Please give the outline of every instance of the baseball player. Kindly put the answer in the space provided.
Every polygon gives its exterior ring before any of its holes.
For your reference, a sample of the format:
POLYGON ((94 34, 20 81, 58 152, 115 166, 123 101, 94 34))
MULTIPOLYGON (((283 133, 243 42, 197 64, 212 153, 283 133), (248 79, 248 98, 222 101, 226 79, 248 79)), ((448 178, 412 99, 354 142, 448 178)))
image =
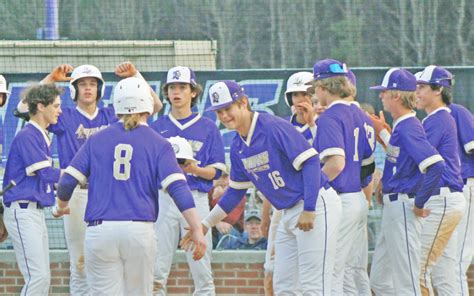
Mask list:
POLYGON ((25 100, 29 108, 30 122, 17 134, 12 143, 8 157, 3 183, 3 188, 14 185, 11 189, 5 192, 3 200, 5 206, 4 221, 14 247, 17 262, 25 282, 20 295, 48 295, 50 280, 50 269, 48 235, 43 208, 54 205, 54 183, 58 182, 60 175, 60 170, 53 167, 50 148, 51 142, 46 129, 51 124, 56 124, 61 113, 60 89, 50 83, 49 85, 34 85, 25 92, 25 100))
MULTIPOLYGON (((227 215, 240 201, 248 188, 255 185, 277 210, 282 210, 282 215, 275 239, 274 291, 278 295, 289 295, 299 291, 306 295, 321 295, 329 292, 331 288, 331 274, 333 269, 337 231, 341 210, 339 197, 329 185, 325 176, 321 174, 317 153, 291 124, 275 116, 251 111, 247 95, 237 83, 228 80, 216 83, 210 87, 209 92, 211 103, 210 111, 216 111, 218 118, 226 128, 236 130, 237 134, 232 142, 230 155, 231 161, 230 184, 219 203, 202 222, 206 231, 227 215)), ((181 241, 185 245, 189 234, 181 241)))
POLYGON ((440 179, 444 166, 443 159, 436 150, 428 141, 423 127, 413 112, 415 101, 416 77, 405 69, 397 68, 391 68, 385 75, 381 84, 370 89, 380 90, 379 96, 386 111, 390 112, 394 120, 393 133, 387 146, 387 153, 382 180, 383 203, 384 207, 382 217, 381 233, 378 238, 372 262, 370 284, 376 295, 421 295, 419 280, 420 270, 421 238, 421 218, 427 217, 430 211, 424 207, 440 179))
MULTIPOLYGON (((9 94, 8 87, 5 79, 2 74, 1 76, 0 74, 0 107, 4 106, 7 100, 7 98, 9 94)), ((3 209, 3 205, 0 201, 0 243, 6 240, 8 236, 8 232, 4 224, 3 217, 4 207, 3 209)), ((4 146, 3 145, 3 135, 0 141, 0 147, 4 146)), ((2 151, 1 147, 0 151, 2 151)))
MULTIPOLYGON (((202 87, 197 83, 194 71, 187 67, 178 66, 170 69, 167 74, 167 79, 163 89, 166 99, 171 103, 171 110, 169 114, 161 117, 151 125, 152 128, 166 138, 177 136, 184 138, 191 144, 196 162, 186 162, 182 167, 193 195, 195 204, 200 216, 205 217, 209 212, 208 192, 212 189, 212 181, 219 178, 222 172, 226 171, 223 140, 217 127, 213 121, 198 114, 192 112, 192 106, 194 106, 202 92, 202 87)), ((187 225, 169 198, 165 197, 160 200, 160 207, 171 209, 159 215, 156 227, 158 249, 162 251, 158 254, 155 269, 155 281, 157 285, 157 295, 164 295, 166 291, 166 285, 175 251, 178 244, 178 235, 180 231, 184 234, 184 229, 187 225)), ((194 295, 215 295, 215 290, 211 267, 211 248, 209 248, 203 260, 197 261, 192 260, 190 252, 186 254, 188 263, 195 285, 194 295)), ((208 233, 206 237, 209 246, 212 246, 212 234, 208 233)))
POLYGON ((179 168, 170 144, 146 125, 147 117, 153 113, 153 100, 147 84, 143 79, 132 77, 120 81, 116 86, 114 92, 114 109, 120 120, 92 136, 87 141, 80 149, 66 170, 66 174, 60 181, 58 189, 58 203, 52 214, 60 217, 68 208, 68 203, 78 182, 84 185, 89 179, 89 194, 85 216, 87 227, 85 241, 85 253, 87 277, 92 295, 152 295, 154 262, 156 257, 156 241, 153 224, 158 215, 158 189, 164 189, 170 194, 192 229, 194 245, 194 260, 202 257, 206 249, 206 244, 192 198, 184 176, 179 168))
POLYGON ((363 225, 367 215, 367 203, 361 185, 361 166, 373 163, 372 152, 368 144, 364 124, 353 108, 346 98, 353 95, 354 88, 347 78, 348 72, 346 65, 338 61, 330 59, 325 59, 315 63, 313 70, 314 81, 313 86, 315 95, 320 103, 328 108, 318 117, 318 130, 313 146, 316 150, 320 151, 320 160, 324 165, 322 169, 341 198, 342 206, 342 217, 339 229, 335 265, 333 275, 332 295, 343 295, 344 275, 350 251, 354 246, 356 238, 364 236, 366 225, 363 225))
MULTIPOLYGON (((57 136, 60 167, 64 169, 68 166, 76 153, 89 137, 117 120, 112 106, 102 108, 98 107, 99 100, 104 96, 105 84, 101 73, 97 67, 90 65, 82 65, 76 68, 66 64, 62 64, 54 68, 41 82, 42 84, 64 81, 69 81, 69 88, 71 97, 76 104, 76 108, 63 108, 63 112, 59 118, 58 122, 49 126, 48 130, 57 136), (67 75, 72 71, 71 78, 67 75)), ((86 225, 83 220, 87 201, 88 189, 87 183, 77 187, 70 202, 71 214, 64 217, 64 227, 66 240, 70 256, 70 291, 72 295, 85 295, 89 293, 84 265, 84 240, 86 225)), ((121 77, 135 76, 143 79, 133 64, 127 62, 117 65, 116 74, 121 77)), ((161 109, 162 105, 157 95, 150 89, 152 95, 154 99, 154 111, 161 109)), ((21 101, 18 106, 18 110, 24 111, 26 107, 21 101)))
POLYGON ((439 152, 445 161, 445 167, 439 183, 435 185, 435 189, 425 207, 432 211, 423 223, 421 240, 422 244, 421 269, 420 283, 423 295, 434 295, 431 283, 432 270, 436 265, 438 268, 433 277, 433 285, 436 285, 437 295, 461 295, 460 287, 456 282, 456 271, 457 233, 455 229, 464 214, 466 201, 462 193, 463 185, 461 174, 461 166, 459 160, 458 136, 455 119, 450 115, 451 110, 446 106, 452 102, 451 88, 454 76, 444 68, 431 65, 424 69, 417 80, 417 108, 426 110, 427 115, 422 122, 429 141, 439 152), (438 262, 444 252, 446 260, 438 262))

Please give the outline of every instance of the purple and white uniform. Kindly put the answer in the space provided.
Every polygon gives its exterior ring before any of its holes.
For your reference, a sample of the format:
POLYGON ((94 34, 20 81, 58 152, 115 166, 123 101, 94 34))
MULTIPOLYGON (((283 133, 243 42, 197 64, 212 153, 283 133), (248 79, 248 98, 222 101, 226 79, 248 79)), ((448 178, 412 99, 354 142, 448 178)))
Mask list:
POLYGON ((349 256, 351 249, 355 248, 356 239, 366 236, 367 202, 362 190, 361 175, 361 166, 373 163, 373 145, 368 144, 367 129, 361 117, 361 110, 354 105, 344 100, 337 100, 328 106, 318 119, 318 131, 313 145, 320 153, 321 162, 325 163, 330 156, 341 156, 345 158, 345 165, 343 171, 331 182, 331 186, 341 195, 342 209, 342 218, 339 228, 336 263, 333 274, 333 287, 332 294, 337 295, 343 294, 343 286, 347 289, 356 289, 348 280, 344 281, 345 271, 349 264, 349 256))
MULTIPOLYGON (((126 132, 122 122, 117 122, 94 135, 83 145, 66 170, 65 181, 68 174, 83 185, 89 179, 89 196, 84 220, 88 223, 85 242, 86 267, 93 294, 95 288, 107 288, 108 283, 118 289, 117 291, 110 290, 110 294, 119 294, 123 287, 116 287, 109 281, 124 278, 122 267, 131 275, 139 275, 143 281, 136 282, 136 276, 132 282, 151 291, 153 272, 153 266, 156 256, 156 239, 153 225, 158 215, 158 190, 167 190, 174 199, 181 212, 194 206, 192 199, 183 174, 176 161, 175 154, 169 142, 144 124, 126 132), (140 253, 135 251, 137 242, 142 246, 140 253), (124 230, 129 239, 123 240, 124 230), (115 258, 127 258, 124 262, 115 258), (179 190, 180 194, 175 193, 179 190)), ((125 294, 133 294, 137 292, 126 288, 125 294)))
POLYGON ((60 175, 60 170, 53 167, 50 148, 51 142, 46 132, 36 123, 32 120, 17 134, 12 143, 6 166, 3 184, 3 188, 12 183, 16 185, 5 193, 3 200, 5 206, 4 221, 13 244, 19 268, 25 281, 21 295, 48 295, 50 280, 49 248, 48 235, 43 208, 51 206, 55 203, 53 184, 58 182, 60 175))
POLYGON ((253 185, 264 194, 275 208, 283 211, 275 239, 274 289, 276 294, 289 294, 301 289, 303 294, 311 292, 321 294, 328 293, 331 288, 331 279, 335 256, 335 247, 340 211, 340 199, 328 183, 326 175, 321 174, 317 153, 291 124, 284 120, 271 115, 254 112, 250 130, 246 139, 237 134, 231 145, 231 167, 229 188, 218 203, 219 207, 228 213, 239 203, 246 190, 253 185), (295 228, 298 218, 303 211, 316 211, 315 228, 307 232, 295 228))
POLYGON ((299 123, 296 119, 296 114, 293 114, 289 119, 291 124, 295 127, 297 131, 301 133, 311 146, 316 136, 317 128, 317 124, 312 127, 311 127, 307 124, 303 124, 299 123))
MULTIPOLYGON (((192 147, 193 153, 199 167, 213 167, 216 171, 214 179, 218 179, 222 171, 226 171, 223 140, 217 127, 214 122, 207 118, 195 113, 184 119, 175 119, 171 113, 161 117, 150 126, 165 138, 179 136, 187 140, 192 147)), ((170 271, 174 254, 179 242, 180 233, 186 233, 185 229, 188 225, 169 195, 163 192, 163 196, 160 200, 160 207, 165 210, 159 215, 155 228, 157 235, 157 243, 159 251, 155 266, 155 282, 159 283, 161 288, 156 294, 164 296, 167 281, 170 271)), ((187 260, 195 285, 195 294, 204 295, 215 295, 215 289, 212 275, 211 262, 211 256, 212 248, 208 248, 204 257, 198 261, 193 260, 190 252, 186 252, 187 260)), ((190 174, 185 174, 190 188, 200 217, 206 217, 209 213, 208 193, 212 187, 212 181, 190 174)), ((206 236, 208 246, 212 246, 212 235, 210 231, 206 236)))

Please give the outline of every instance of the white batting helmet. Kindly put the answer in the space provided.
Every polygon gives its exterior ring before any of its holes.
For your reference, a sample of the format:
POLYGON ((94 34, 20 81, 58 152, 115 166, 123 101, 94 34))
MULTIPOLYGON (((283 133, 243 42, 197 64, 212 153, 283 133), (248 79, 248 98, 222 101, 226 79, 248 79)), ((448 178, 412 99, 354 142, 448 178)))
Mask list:
POLYGON ((3 75, 0 75, 0 93, 10 94, 9 90, 8 92, 7 84, 6 80, 3 75))
POLYGON ((153 99, 150 93, 150 89, 146 82, 142 79, 137 78, 133 77, 129 77, 120 81, 114 88, 113 99, 113 104, 115 111, 116 115, 125 114, 134 114, 146 112, 151 115, 153 112, 153 99))
POLYGON ((105 84, 100 71, 97 67, 90 65, 81 65, 73 70, 71 77, 73 78, 70 82, 69 87, 71 96, 74 101, 78 98, 76 98, 77 92, 76 83, 79 79, 87 77, 92 77, 98 79, 98 87, 97 100, 102 98, 104 94, 105 90, 105 84))
POLYGON ((176 137, 172 137, 168 138, 168 140, 171 144, 174 151, 177 159, 185 159, 189 160, 196 161, 193 156, 193 152, 191 144, 184 138, 183 138, 179 136, 174 136, 176 137))
POLYGON ((311 85, 304 85, 309 82, 313 81, 313 73, 309 72, 297 72, 289 77, 285 94, 285 100, 286 104, 290 107, 293 105, 291 97, 293 92, 306 92, 310 86, 311 85))

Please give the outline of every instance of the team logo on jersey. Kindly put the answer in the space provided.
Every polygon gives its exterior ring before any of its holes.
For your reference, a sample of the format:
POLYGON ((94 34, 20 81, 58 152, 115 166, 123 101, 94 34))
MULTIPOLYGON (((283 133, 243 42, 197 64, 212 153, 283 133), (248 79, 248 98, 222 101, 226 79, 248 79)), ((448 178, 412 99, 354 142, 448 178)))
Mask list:
POLYGON ((394 163, 396 163, 400 153, 400 147, 394 146, 390 144, 387 147, 386 154, 386 158, 389 162, 394 163))
POLYGON ((269 155, 268 151, 265 151, 250 157, 242 159, 244 166, 248 173, 252 174, 257 179, 256 173, 268 170, 270 168, 269 163, 269 155))
POLYGON ((181 74, 179 70, 176 70, 172 73, 173 75, 172 79, 175 80, 179 80, 181 76, 181 74))
POLYGON ((192 148, 194 156, 199 152, 204 144, 203 142, 195 140, 188 140, 192 148))
POLYGON ((219 94, 217 92, 213 92, 215 93, 212 93, 213 103, 219 103, 219 94))
POLYGON ((80 124, 75 133, 76 134, 78 139, 87 139, 94 134, 107 127, 108 127, 108 125, 104 125, 99 127, 90 128, 86 128, 81 124, 80 124))

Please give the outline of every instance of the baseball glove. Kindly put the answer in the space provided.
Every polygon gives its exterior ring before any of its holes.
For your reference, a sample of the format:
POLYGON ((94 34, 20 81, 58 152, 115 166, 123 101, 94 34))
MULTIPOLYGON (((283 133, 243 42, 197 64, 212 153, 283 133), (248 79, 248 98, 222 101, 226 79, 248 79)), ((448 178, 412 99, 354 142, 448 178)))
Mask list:
POLYGON ((5 226, 3 219, 3 215, 0 215, 0 243, 4 242, 8 237, 8 232, 5 226))

